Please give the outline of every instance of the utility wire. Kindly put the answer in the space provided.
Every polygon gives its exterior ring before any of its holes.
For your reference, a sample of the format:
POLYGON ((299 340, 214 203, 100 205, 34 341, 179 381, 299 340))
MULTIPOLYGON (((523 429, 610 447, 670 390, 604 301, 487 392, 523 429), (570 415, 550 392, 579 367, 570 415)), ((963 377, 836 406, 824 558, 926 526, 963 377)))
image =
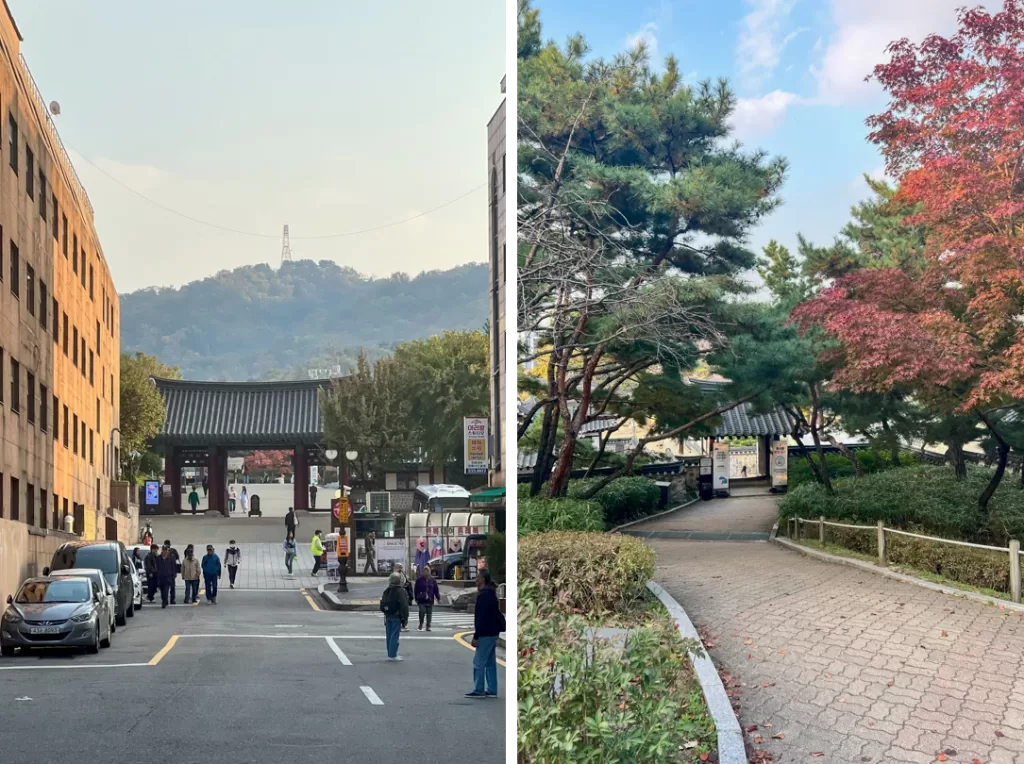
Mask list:
MULTIPOLYGON (((167 212, 195 223, 216 229, 244 236, 273 239, 280 239, 280 233, 263 233, 240 230, 197 218, 181 212, 152 199, 124 183, 97 165, 79 152, 75 151, 76 155, 95 169, 118 185, 147 202, 167 212)), ((484 188, 488 184, 484 183, 473 188, 468 191, 433 208, 404 219, 368 228, 333 234, 313 236, 290 236, 293 240, 319 240, 350 237, 398 226, 429 215, 453 204, 484 188)))

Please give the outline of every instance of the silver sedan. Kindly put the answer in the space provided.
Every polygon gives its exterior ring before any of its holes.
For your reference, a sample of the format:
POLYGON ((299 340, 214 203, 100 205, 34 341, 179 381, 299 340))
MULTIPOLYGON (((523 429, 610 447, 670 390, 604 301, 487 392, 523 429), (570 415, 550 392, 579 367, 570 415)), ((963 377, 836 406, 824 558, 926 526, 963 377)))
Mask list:
POLYGON ((94 582, 86 578, 41 577, 25 580, 16 596, 8 597, 8 606, 0 620, 0 655, 11 656, 15 649, 70 647, 81 647, 92 653, 97 653, 100 647, 109 647, 111 638, 110 619, 106 598, 99 590, 94 582))

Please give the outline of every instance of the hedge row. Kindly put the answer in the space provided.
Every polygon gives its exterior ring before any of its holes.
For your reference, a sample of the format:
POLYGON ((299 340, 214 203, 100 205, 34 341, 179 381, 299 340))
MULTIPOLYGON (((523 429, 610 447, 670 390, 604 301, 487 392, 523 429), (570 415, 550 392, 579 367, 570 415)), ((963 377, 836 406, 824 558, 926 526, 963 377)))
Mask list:
POLYGON ((660 505, 660 489, 653 481, 640 477, 623 477, 611 483, 596 494, 592 499, 585 500, 581 498, 599 479, 576 480, 570 481, 567 491, 567 497, 562 499, 548 499, 541 496, 530 498, 528 485, 519 485, 518 515, 520 536, 544 530, 576 530, 585 531, 602 530, 655 513, 660 505))
MULTIPOLYGON (((859 465, 866 474, 872 474, 894 468, 890 451, 857 450, 856 455, 859 465)), ((790 490, 800 485, 816 482, 807 460, 792 452, 788 465, 788 485, 790 490)), ((841 454, 835 453, 826 453, 825 458, 831 479, 857 476, 856 472, 850 460, 841 454)), ((917 459, 911 452, 900 451, 900 466, 911 466, 917 464, 917 459)), ((817 463, 817 455, 812 453, 812 457, 817 463)))

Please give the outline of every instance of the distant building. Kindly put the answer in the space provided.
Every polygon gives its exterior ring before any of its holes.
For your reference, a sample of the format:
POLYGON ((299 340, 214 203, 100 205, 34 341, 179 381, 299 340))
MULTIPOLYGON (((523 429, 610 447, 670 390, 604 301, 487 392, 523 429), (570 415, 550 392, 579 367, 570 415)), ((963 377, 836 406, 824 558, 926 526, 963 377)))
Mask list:
MULTIPOLYGON (((505 441, 503 429, 504 406, 506 383, 505 285, 506 281, 505 256, 505 211, 506 189, 505 146, 506 135, 505 104, 503 100, 488 124, 489 210, 489 249, 490 305, 489 309, 491 398, 490 413, 491 441, 491 466, 488 484, 492 487, 505 486, 505 441)), ((501 82, 501 93, 505 93, 505 77, 501 82)))
POLYGON ((119 299, 98 240, 90 201, 61 143, 47 107, 20 52, 21 35, 5 2, 0 18, 0 104, 0 280, 0 425, 3 445, 0 460, 0 598, 12 593, 25 576, 41 573, 58 545, 67 539, 68 516, 73 519, 74 534, 87 539, 130 538, 135 532, 130 514, 112 508, 130 503, 125 485, 116 483, 119 445, 119 299))

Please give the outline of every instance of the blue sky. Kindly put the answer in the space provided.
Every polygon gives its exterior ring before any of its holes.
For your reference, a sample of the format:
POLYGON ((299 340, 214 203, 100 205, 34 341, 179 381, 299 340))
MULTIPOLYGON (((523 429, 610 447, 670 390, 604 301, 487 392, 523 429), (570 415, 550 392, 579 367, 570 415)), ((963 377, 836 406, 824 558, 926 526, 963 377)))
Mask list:
MULTIPOLYGON (((624 2, 620 0, 537 0, 546 38, 562 42, 568 34, 582 32, 596 56, 610 56, 642 37, 654 48, 656 61, 674 53, 689 79, 727 77, 740 100, 735 120, 736 135, 746 144, 788 158, 791 167, 783 192, 784 205, 755 231, 750 242, 759 249, 773 237, 795 250, 798 231, 821 245, 830 242, 848 219, 849 206, 867 195, 864 172, 881 178, 884 164, 876 148, 866 141, 865 118, 885 108, 884 98, 877 86, 862 81, 882 59, 887 43, 905 36, 917 42, 929 33, 949 34, 956 29, 956 10, 965 0, 723 0, 714 3, 698 0, 624 2)), ((990 0, 982 4, 992 8, 1000 4, 990 0)))
POLYGON ((487 260, 486 189, 413 223, 349 238, 305 242, 298 237, 351 231, 408 218, 487 183, 486 124, 503 98, 498 84, 505 73, 505 16, 502 2, 395 0, 389 3, 240 0, 160 2, 43 0, 7 0, 24 38, 22 49, 45 100, 61 103, 58 128, 96 209, 96 225, 119 292, 149 285, 179 284, 246 263, 279 262, 282 224, 290 224, 294 258, 329 259, 378 276, 487 260), (237 229, 271 234, 266 239, 208 229, 153 207, 116 184, 95 167, 145 195, 180 212, 237 229))

